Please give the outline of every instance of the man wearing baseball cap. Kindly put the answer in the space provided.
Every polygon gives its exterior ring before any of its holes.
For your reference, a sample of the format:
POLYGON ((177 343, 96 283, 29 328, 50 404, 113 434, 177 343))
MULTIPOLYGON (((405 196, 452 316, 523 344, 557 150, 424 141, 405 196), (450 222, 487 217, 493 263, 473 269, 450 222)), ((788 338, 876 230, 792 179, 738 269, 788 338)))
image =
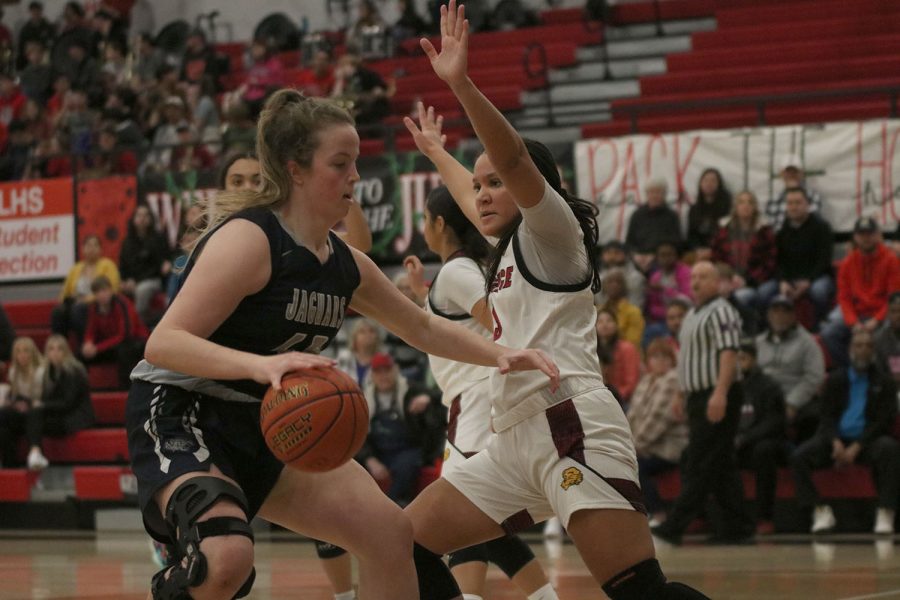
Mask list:
POLYGON ((889 295, 900 290, 900 259, 883 244, 877 222, 872 217, 861 217, 856 221, 853 232, 854 249, 844 258, 839 267, 837 289, 838 305, 832 312, 822 330, 822 338, 834 362, 840 366, 846 366, 848 361, 847 346, 849 342, 851 328, 862 328, 874 333, 886 316, 889 295))
POLYGON ((786 211, 786 191, 793 188, 802 187, 806 192, 811 204, 811 211, 821 213, 822 207, 822 199, 820 194, 809 187, 806 181, 802 158, 797 154, 792 153, 784 156, 781 161, 779 175, 784 183, 783 191, 775 198, 770 199, 766 204, 765 215, 770 224, 776 232, 780 229, 784 222, 786 211))

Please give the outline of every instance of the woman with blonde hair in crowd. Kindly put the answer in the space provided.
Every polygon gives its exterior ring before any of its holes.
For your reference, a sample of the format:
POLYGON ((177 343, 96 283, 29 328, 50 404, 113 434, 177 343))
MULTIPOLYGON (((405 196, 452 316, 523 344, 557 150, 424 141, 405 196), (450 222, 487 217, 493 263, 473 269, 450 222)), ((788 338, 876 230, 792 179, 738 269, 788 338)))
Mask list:
POLYGON ((729 217, 718 230, 712 240, 712 260, 717 263, 727 263, 734 271, 732 282, 735 297, 740 304, 749 309, 759 310, 763 309, 759 288, 774 279, 777 265, 777 250, 774 231, 761 215, 757 198, 751 191, 744 190, 736 196, 733 208, 729 217))
POLYGON ((43 380, 41 406, 33 410, 41 436, 61 437, 92 426, 95 418, 90 398, 90 391, 87 372, 83 364, 75 358, 66 339, 60 335, 52 335, 47 340, 44 353, 45 365, 43 380))
POLYGON ((24 435, 29 445, 27 464, 29 469, 39 470, 47 466, 47 461, 40 449, 40 424, 36 410, 41 406, 44 372, 44 360, 34 341, 28 337, 18 337, 13 341, 11 363, 8 375, 9 387, 6 397, 0 396, 0 460, 5 467, 16 462, 15 452, 18 439, 24 435))
POLYGON ((656 475, 677 467, 680 457, 688 442, 688 432, 686 423, 677 417, 672 405, 680 399, 676 369, 677 354, 670 342, 663 338, 657 338, 650 342, 646 351, 647 372, 641 379, 633 395, 627 414, 634 441, 639 468, 640 485, 644 495, 645 505, 650 516, 660 522, 664 520, 660 514, 662 507, 655 480, 656 475))

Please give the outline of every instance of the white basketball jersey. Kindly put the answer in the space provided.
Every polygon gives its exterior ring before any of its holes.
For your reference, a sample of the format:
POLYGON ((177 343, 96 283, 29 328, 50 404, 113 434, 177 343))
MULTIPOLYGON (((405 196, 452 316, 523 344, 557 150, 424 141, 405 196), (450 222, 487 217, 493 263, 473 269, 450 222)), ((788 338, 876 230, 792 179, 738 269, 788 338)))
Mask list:
POLYGON ((496 431, 501 431, 566 399, 604 386, 597 354, 596 317, 590 275, 585 282, 571 285, 548 284, 538 280, 527 268, 520 251, 517 231, 504 253, 490 295, 494 325, 494 341, 514 349, 530 348, 544 350, 560 369, 561 386, 556 392, 550 392, 548 377, 539 371, 517 372, 503 375, 494 369, 490 375, 494 407, 493 426, 496 431))
MULTIPOLYGON (((487 379, 490 375, 492 368, 451 360, 429 354, 431 370, 437 384, 443 392, 443 403, 449 407, 452 400, 478 383, 487 379)), ((484 337, 490 337, 490 333, 462 307, 450 307, 434 298, 439 296, 439 280, 445 285, 453 285, 457 282, 450 271, 467 268, 480 272, 477 262, 467 257, 460 257, 447 262, 434 279, 426 301, 426 310, 438 316, 455 321, 460 325, 484 337), (445 281, 440 279, 440 275, 446 271, 445 281)), ((478 287, 478 291, 483 291, 483 283, 478 287)))

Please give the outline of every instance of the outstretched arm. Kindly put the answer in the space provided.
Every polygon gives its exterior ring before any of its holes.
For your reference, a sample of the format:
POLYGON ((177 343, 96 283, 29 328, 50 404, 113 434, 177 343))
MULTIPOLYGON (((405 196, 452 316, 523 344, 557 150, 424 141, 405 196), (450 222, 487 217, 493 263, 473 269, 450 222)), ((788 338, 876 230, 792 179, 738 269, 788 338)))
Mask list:
POLYGON ((512 194, 513 198, 520 207, 529 208, 540 203, 545 189, 544 179, 532 161, 521 138, 505 118, 477 88, 467 74, 468 23, 465 19, 464 6, 456 7, 456 0, 450 0, 449 7, 441 6, 441 49, 440 54, 427 39, 421 39, 421 46, 430 60, 435 73, 446 82, 462 105, 497 174, 512 194))
POLYGON ((419 126, 409 117, 404 117, 404 123, 412 135, 419 150, 435 165, 451 195, 465 215, 476 227, 480 227, 480 221, 476 204, 476 193, 474 189, 472 173, 444 148, 446 137, 441 132, 443 117, 435 114, 434 108, 430 107, 426 110, 423 102, 417 104, 419 126))

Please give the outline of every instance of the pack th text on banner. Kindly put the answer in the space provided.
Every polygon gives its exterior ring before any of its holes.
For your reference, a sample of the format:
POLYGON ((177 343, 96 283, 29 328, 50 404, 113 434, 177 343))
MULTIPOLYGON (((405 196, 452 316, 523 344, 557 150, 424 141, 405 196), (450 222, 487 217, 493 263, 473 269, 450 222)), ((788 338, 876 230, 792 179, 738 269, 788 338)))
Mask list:
POLYGON ((74 263, 74 246, 73 185, 71 177, 56 179, 23 181, 0 184, 0 283, 57 278, 63 278, 74 263))

